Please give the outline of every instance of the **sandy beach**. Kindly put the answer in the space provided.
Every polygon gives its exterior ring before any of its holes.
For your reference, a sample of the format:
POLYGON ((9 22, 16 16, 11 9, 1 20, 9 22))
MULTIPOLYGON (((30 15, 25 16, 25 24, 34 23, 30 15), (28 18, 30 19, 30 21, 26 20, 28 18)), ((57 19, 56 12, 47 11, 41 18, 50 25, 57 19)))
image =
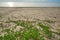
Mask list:
MULTIPOLYGON (((56 31, 60 32, 60 8, 59 8, 55 7, 57 8, 51 7, 52 8, 46 7, 45 8, 43 7, 37 8, 39 7, 35 8, 31 7, 32 8, 25 8, 27 7, 23 8, 24 7, 17 8, 19 7, 15 8, 11 8, 13 7, 9 8, 5 7, 7 8, 0 8, 0 22, 3 21, 9 20, 7 19, 9 18, 11 20, 24 20, 28 19, 30 21, 43 20, 50 20, 54 22, 50 23, 50 26, 53 28, 52 31, 56 31)), ((57 34, 55 37, 56 38, 51 40, 59 40, 60 38, 59 34, 58 36, 57 34)))

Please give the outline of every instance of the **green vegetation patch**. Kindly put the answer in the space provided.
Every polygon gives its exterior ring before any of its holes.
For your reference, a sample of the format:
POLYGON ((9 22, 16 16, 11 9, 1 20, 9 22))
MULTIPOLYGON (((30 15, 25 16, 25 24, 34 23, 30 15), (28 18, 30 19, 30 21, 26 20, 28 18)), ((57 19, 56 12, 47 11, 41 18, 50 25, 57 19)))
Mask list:
MULTIPOLYGON (((52 37, 52 32, 49 26, 46 25, 41 22, 37 22, 37 24, 36 23, 36 22, 27 21, 19 20, 13 21, 15 20, 10 20, 6 22, 8 23, 12 22, 16 24, 16 25, 13 30, 9 29, 1 30, 4 32, 5 32, 7 33, 3 35, 5 36, 0 36, 0 40, 47 40, 44 38, 51 39, 52 37), (16 28, 17 27, 19 26, 24 28, 22 29, 21 29, 18 31, 14 32, 14 31, 16 28), (36 27, 35 26, 36 24, 39 28, 43 29, 41 30, 40 30, 36 27), (33 25, 34 23, 35 25, 33 25)), ((1 25, 2 27, 2 24, 1 25)), ((18 30, 19 29, 17 29, 17 30, 18 30)), ((0 33, 0 35, 1 35, 1 34, 0 33)))

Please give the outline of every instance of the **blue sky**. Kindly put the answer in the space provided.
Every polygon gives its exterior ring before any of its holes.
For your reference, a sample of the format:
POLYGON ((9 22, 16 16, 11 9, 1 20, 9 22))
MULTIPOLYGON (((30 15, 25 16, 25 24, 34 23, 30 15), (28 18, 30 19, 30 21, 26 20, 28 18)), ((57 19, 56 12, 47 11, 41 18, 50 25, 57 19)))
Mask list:
POLYGON ((18 7, 22 6, 20 7, 25 6, 36 6, 49 7, 60 7, 60 0, 0 0, 0 6, 3 6, 1 5, 6 6, 10 6, 15 5, 13 6, 20 6, 18 7), (5 2, 5 3, 4 4, 4 2, 5 2), (21 5, 19 5, 19 4, 20 4, 21 5))
POLYGON ((60 0, 0 0, 0 2, 60 2, 60 0))

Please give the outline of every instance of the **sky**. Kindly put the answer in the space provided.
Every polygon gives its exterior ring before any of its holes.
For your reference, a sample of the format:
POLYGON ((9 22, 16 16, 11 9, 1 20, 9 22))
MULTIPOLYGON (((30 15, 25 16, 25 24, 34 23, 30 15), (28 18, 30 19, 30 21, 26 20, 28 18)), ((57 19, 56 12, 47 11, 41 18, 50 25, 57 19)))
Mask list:
POLYGON ((60 2, 60 0, 0 0, 0 2, 60 2))
POLYGON ((44 6, 51 7, 56 7, 54 6, 59 7, 60 7, 60 0, 0 0, 0 6, 12 6, 10 7, 14 6, 20 6, 18 7, 23 6, 38 6, 41 7, 39 6, 46 7, 44 6), (4 2, 5 2, 5 3, 4 4, 4 2), (19 4, 20 4, 21 5, 19 5, 19 4))

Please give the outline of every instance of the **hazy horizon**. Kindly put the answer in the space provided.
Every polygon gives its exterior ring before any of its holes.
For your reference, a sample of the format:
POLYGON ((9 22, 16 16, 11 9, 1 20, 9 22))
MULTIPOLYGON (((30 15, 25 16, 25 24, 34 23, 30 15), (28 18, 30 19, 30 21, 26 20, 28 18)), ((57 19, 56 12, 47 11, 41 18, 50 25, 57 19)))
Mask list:
POLYGON ((13 7, 11 6, 15 7, 13 6, 18 7, 29 7, 27 6, 32 7, 37 7, 35 6, 40 7, 60 7, 60 0, 0 0, 0 7, 6 6, 9 7, 9 6, 13 7), (20 4, 20 5, 19 6, 19 4, 20 4))

